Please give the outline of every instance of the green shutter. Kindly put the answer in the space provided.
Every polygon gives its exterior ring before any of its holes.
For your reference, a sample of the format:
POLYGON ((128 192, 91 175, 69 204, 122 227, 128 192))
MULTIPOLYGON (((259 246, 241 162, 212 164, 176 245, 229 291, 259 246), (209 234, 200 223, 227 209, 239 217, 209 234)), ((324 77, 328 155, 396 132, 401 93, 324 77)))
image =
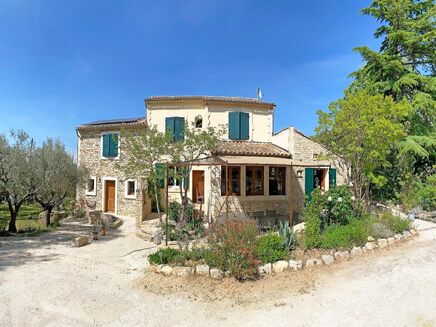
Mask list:
POLYGON ((310 197, 310 195, 314 189, 314 169, 312 168, 306 168, 305 171, 305 194, 310 197))
POLYGON ((110 157, 117 157, 118 155, 118 134, 110 134, 109 137, 110 135, 109 149, 109 153, 110 157))
POLYGON ((240 139, 240 117, 239 112, 229 112, 229 139, 232 140, 236 140, 240 139))
POLYGON ((184 118, 182 117, 174 117, 174 140, 177 141, 182 141, 184 138, 184 131, 185 125, 184 118))
POLYGON ((103 146, 102 153, 103 157, 109 157, 110 155, 110 141, 111 135, 109 134, 104 134, 103 137, 103 146))
POLYGON ((329 173, 329 186, 330 188, 335 187, 336 187, 336 172, 337 172, 336 168, 330 168, 329 173))
POLYGON ((249 113, 244 112, 240 112, 240 139, 244 140, 248 140, 249 138, 249 113))
MULTIPOLYGON (((189 174, 185 176, 183 180, 184 182, 183 188, 186 190, 187 189, 189 189, 189 184, 190 178, 189 174)), ((186 169, 188 168, 183 168, 186 169)))
POLYGON ((155 171, 157 179, 157 184, 159 188, 164 188, 165 186, 165 164, 161 163, 156 163, 155 166, 155 171))
POLYGON ((174 120, 175 121, 174 117, 167 117, 165 120, 165 131, 168 136, 172 139, 170 140, 174 140, 175 131, 174 128, 175 124, 174 120))

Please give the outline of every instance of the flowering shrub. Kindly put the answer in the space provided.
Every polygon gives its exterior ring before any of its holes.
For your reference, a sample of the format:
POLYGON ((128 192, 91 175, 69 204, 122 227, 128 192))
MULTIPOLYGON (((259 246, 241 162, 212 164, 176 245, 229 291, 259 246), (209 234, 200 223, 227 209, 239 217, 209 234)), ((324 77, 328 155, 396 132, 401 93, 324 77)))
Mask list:
POLYGON ((228 271, 239 280, 241 280, 254 277, 257 273, 257 267, 260 262, 258 254, 257 242, 256 237, 258 233, 257 227, 255 222, 251 220, 247 221, 238 221, 230 220, 222 224, 214 226, 214 229, 210 236, 211 252, 208 261, 209 265, 218 267, 223 271, 228 271))

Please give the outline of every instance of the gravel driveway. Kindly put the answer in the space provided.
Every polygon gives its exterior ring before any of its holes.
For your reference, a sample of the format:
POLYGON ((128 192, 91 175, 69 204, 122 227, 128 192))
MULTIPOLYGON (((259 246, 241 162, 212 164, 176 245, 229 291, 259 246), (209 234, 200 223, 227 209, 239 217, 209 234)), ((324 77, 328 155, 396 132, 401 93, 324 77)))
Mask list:
MULTIPOLYGON (((149 291, 137 286, 145 264, 145 254, 154 246, 135 237, 133 222, 126 221, 119 231, 83 248, 74 248, 71 241, 74 235, 89 231, 89 227, 75 223, 64 224, 58 231, 44 234, 37 238, 12 237, 0 239, 0 326, 205 326, 225 325, 330 326, 436 326, 436 224, 419 222, 420 236, 407 243, 330 268, 320 268, 309 274, 293 275, 289 273, 275 279, 272 275, 265 281, 237 285, 238 291, 252 296, 253 300, 242 304, 231 297, 219 299, 201 300, 201 296, 191 296, 189 286, 182 291, 169 285, 163 293, 156 292, 161 283, 158 278, 150 279, 149 291), (295 288, 296 283, 311 287, 295 288)), ((206 281, 193 279, 187 283, 200 285, 206 281)))

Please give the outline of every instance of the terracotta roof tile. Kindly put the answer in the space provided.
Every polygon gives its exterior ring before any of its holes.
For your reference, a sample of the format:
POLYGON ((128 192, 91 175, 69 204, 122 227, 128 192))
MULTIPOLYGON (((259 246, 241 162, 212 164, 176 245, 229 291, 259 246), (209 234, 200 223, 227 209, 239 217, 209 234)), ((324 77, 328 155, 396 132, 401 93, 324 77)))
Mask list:
POLYGON ((291 158, 291 154, 282 148, 271 143, 267 142, 238 141, 225 141, 220 143, 217 147, 212 153, 216 155, 225 155, 248 156, 259 156, 270 157, 291 158))
POLYGON ((216 96, 194 95, 187 95, 185 96, 152 96, 144 101, 147 104, 161 103, 174 102, 204 102, 205 104, 212 103, 240 104, 254 105, 270 109, 274 108, 276 104, 272 103, 264 102, 256 98, 233 97, 223 96, 216 96))

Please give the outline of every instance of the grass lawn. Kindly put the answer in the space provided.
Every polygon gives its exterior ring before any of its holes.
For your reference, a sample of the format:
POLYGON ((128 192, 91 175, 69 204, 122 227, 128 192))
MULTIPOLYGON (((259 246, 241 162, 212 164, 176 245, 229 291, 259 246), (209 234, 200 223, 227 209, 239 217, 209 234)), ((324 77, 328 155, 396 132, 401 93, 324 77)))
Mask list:
MULTIPOLYGON (((27 205, 23 205, 20 209, 19 214, 17 218, 16 224, 18 233, 25 233, 29 236, 36 236, 42 232, 50 230, 41 225, 38 221, 38 214, 43 211, 43 210, 39 204, 31 204, 27 205)), ((9 209, 7 203, 0 203, 0 234, 5 231, 7 231, 10 219, 9 209)))

